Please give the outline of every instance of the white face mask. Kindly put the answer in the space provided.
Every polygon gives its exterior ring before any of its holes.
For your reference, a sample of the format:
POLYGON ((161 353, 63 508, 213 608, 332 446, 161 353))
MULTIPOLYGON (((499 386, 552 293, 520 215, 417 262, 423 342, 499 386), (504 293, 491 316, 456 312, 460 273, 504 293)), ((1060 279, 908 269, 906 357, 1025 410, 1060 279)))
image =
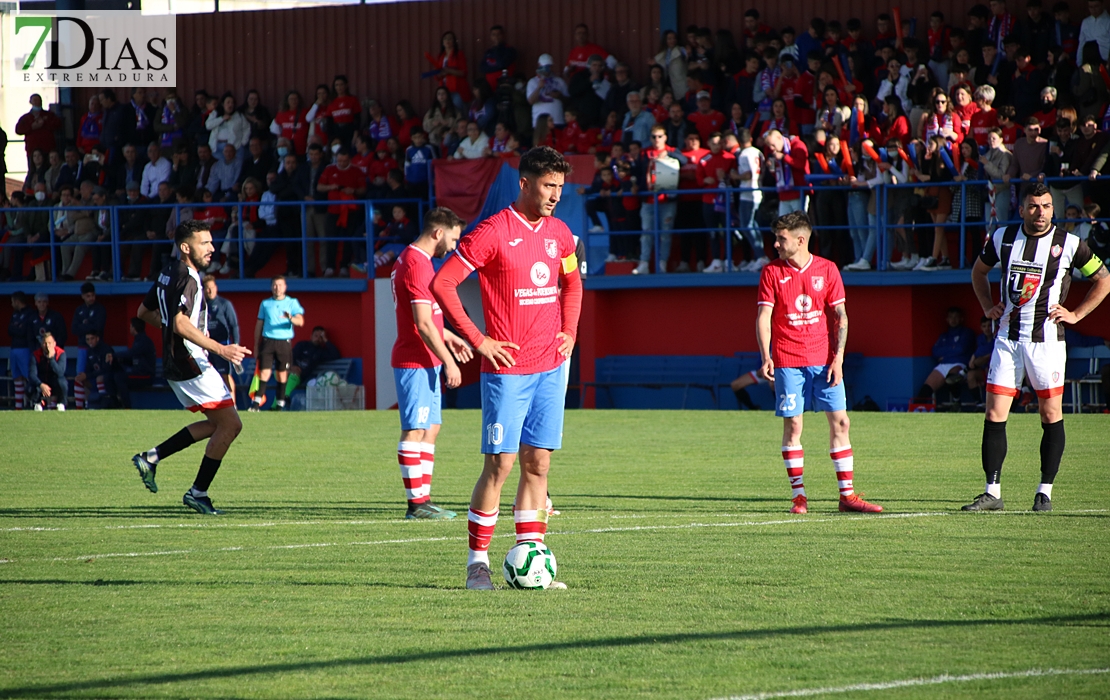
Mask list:
POLYGON ((45 200, 46 198, 46 193, 43 191, 39 191, 35 192, 35 199, 40 202, 45 200))
POLYGON ((338 154, 339 151, 341 147, 339 144, 336 144, 331 146, 331 150, 333 154, 338 154))

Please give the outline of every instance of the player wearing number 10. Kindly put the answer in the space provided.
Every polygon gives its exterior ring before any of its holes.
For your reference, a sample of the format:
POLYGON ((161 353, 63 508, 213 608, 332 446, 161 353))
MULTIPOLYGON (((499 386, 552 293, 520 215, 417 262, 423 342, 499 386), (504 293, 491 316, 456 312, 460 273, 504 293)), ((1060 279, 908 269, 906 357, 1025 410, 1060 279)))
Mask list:
POLYGON ((561 447, 567 364, 573 349, 581 307, 582 288, 572 235, 565 224, 552 216, 571 166, 558 152, 546 146, 531 150, 520 160, 520 193, 515 204, 487 219, 460 241, 457 254, 448 259, 433 280, 432 291, 449 321, 483 358, 481 375, 484 469, 474 489, 468 515, 469 537, 467 589, 491 590, 488 550, 498 514, 502 487, 520 452, 521 472, 514 512, 517 542, 544 541, 547 522, 547 476, 552 451, 561 447), (457 292, 458 285, 473 271, 478 271, 486 328, 484 335, 465 312, 457 292))
POLYGON ((840 492, 839 507, 841 511, 880 512, 883 507, 866 502, 853 493, 854 458, 850 443, 842 367, 847 339, 847 316, 843 283, 836 264, 808 252, 811 224, 805 212, 792 212, 778 218, 772 226, 779 258, 762 269, 758 294, 757 337, 762 358, 761 375, 775 382, 776 414, 784 419, 782 454, 792 487, 793 505, 791 513, 807 513, 808 504, 803 482, 802 414, 807 407, 825 412, 830 426, 830 453, 836 473, 840 492), (836 348, 830 348, 827 313, 835 314, 836 348))
POLYGON ((432 257, 441 258, 455 249, 465 222, 449 209, 435 208, 426 213, 420 237, 401 252, 391 274, 391 285, 397 323, 397 338, 391 354, 402 430, 398 450, 398 459, 408 503, 407 519, 452 519, 457 513, 439 507, 431 501, 431 484, 433 472, 435 444, 441 424, 441 369, 449 389, 461 385, 461 373, 456 362, 465 363, 472 358, 471 348, 455 334, 444 329, 443 315, 439 304, 433 300, 429 286, 434 276, 432 257))

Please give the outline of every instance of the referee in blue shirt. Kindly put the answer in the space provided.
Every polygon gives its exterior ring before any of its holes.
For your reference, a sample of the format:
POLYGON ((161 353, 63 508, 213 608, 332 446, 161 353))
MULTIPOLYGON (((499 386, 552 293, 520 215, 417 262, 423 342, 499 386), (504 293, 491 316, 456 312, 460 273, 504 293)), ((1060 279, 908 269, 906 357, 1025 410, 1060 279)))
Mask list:
POLYGON ((286 278, 280 275, 272 278, 271 285, 272 297, 261 302, 254 334, 255 348, 259 371, 259 385, 249 410, 258 413, 264 401, 272 366, 277 372, 277 392, 273 410, 282 410, 285 405, 286 384, 292 357, 291 340, 294 334, 294 327, 304 326, 304 309, 295 298, 286 296, 286 278))

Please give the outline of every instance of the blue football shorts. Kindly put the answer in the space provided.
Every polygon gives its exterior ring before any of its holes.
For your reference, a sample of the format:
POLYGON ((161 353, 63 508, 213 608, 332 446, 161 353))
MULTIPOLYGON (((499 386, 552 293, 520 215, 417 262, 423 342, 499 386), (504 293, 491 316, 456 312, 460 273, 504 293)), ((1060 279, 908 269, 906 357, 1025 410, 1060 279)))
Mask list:
POLYGON ((433 425, 441 425, 441 410, 442 402, 440 384, 441 366, 431 368, 393 368, 402 430, 427 430, 433 425))
POLYGON ((547 372, 519 375, 482 373, 481 379, 482 411, 483 415, 482 454, 518 453, 522 442, 533 447, 552 450, 561 448, 569 363, 565 363, 547 372))
POLYGON ((846 399, 843 380, 836 386, 829 386, 827 378, 828 366, 809 366, 794 368, 775 367, 776 417, 793 417, 801 415, 806 409, 829 412, 846 410, 846 399))

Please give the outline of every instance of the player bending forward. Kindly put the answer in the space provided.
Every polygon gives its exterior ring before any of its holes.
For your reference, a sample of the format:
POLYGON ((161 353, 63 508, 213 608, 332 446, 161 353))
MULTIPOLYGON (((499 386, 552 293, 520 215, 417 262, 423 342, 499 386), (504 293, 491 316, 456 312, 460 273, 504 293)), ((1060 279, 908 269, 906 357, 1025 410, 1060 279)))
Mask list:
POLYGON ((138 310, 137 316, 145 322, 162 328, 164 376, 183 406, 194 412, 204 412, 206 420, 187 426, 154 448, 135 455, 132 461, 147 488, 156 493, 155 472, 160 461, 204 439, 208 440, 198 473, 191 488, 183 495, 183 503, 201 514, 218 515, 207 492, 226 452, 243 427, 226 384, 208 360, 208 352, 214 353, 232 363, 239 363, 251 352, 238 344, 223 345, 207 337, 207 309, 200 272, 210 264, 214 249, 208 224, 199 220, 192 220, 177 226, 174 242, 180 252, 180 260, 173 261, 162 270, 138 310))
POLYGON ((848 329, 844 287, 837 266, 829 260, 810 254, 807 249, 812 227, 805 212, 791 212, 774 221, 775 247, 780 257, 762 269, 758 294, 757 334, 762 360, 761 375, 774 383, 776 398, 776 415, 784 418, 782 454, 792 488, 793 513, 808 513, 807 499, 803 483, 802 414, 807 407, 825 412, 830 426, 830 452, 839 485, 839 511, 882 512, 882 507, 863 500, 853 492, 853 454, 850 443, 842 369, 848 329), (835 350, 831 350, 826 312, 835 315, 836 341, 835 350))
POLYGON ((987 400, 981 452, 986 479, 986 491, 961 509, 968 511, 1003 510, 999 478, 1007 450, 1006 422, 1013 398, 1017 396, 1026 375, 1039 398, 1039 410, 1043 433, 1040 447, 1041 479, 1031 508, 1035 511, 1051 511, 1052 486, 1065 448, 1062 397, 1067 353, 1064 340, 1064 324, 1074 324, 1091 313, 1110 292, 1110 274, 1101 260, 1075 235, 1053 225, 1053 201, 1048 186, 1037 183, 1022 191, 1020 212, 1024 223, 996 229, 989 237, 972 270, 972 286, 986 316, 1000 321, 987 376, 987 400), (1082 302, 1071 312, 1063 306, 1070 284, 1072 267, 1095 282, 1082 302), (987 275, 992 268, 1001 263, 1001 303, 994 304, 987 275))
POLYGON ((392 351, 391 364, 393 368, 401 423, 401 435, 398 447, 398 459, 408 503, 406 519, 452 519, 458 514, 433 504, 430 497, 436 439, 441 425, 441 367, 448 388, 457 388, 461 383, 461 373, 456 361, 465 363, 473 357, 470 346, 452 332, 445 330, 440 305, 433 300, 429 286, 435 274, 431 258, 442 258, 456 248, 464 221, 448 208, 435 208, 425 215, 422 233, 417 240, 401 252, 391 274, 391 283, 397 322, 397 338, 392 351))
POLYGON ((567 364, 573 350, 581 307, 582 288, 572 235, 564 223, 552 216, 571 166, 556 150, 543 146, 530 151, 520 160, 520 194, 514 204, 489 218, 460 241, 457 254, 448 259, 433 280, 432 290, 449 321, 483 358, 481 380, 483 422, 482 451, 485 456, 483 472, 474 489, 468 515, 469 551, 466 586, 470 589, 493 590, 487 553, 498 515, 502 487, 520 452, 521 471, 514 514, 517 542, 545 540, 548 514, 546 509, 547 477, 552 451, 561 448, 567 364), (457 286, 476 269, 480 282, 486 331, 483 335, 467 315, 458 297, 457 286))

